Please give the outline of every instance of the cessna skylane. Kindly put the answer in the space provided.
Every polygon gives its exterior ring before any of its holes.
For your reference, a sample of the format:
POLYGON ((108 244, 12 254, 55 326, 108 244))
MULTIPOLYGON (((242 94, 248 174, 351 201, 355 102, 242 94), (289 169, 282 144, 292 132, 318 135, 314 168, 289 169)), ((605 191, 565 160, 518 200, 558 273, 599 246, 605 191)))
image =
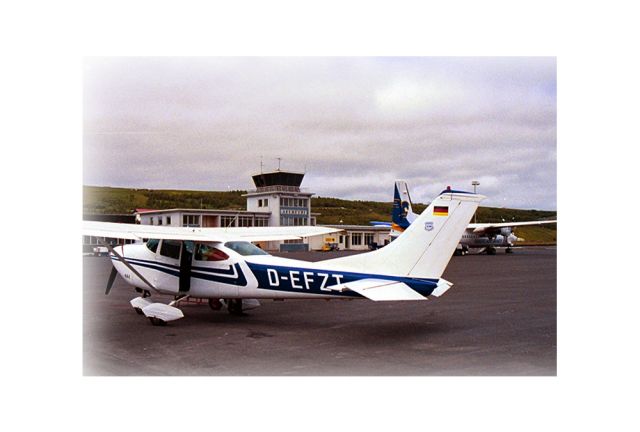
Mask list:
POLYGON ((295 227, 201 228, 137 225, 84 221, 83 234, 92 236, 147 241, 113 247, 105 241, 113 267, 105 294, 109 293, 118 273, 142 295, 129 301, 137 313, 145 315, 156 326, 184 317, 178 303, 190 297, 208 299, 212 309, 218 310, 224 306, 234 315, 260 305, 258 299, 342 299, 367 298, 375 301, 426 300, 430 296, 439 297, 453 285, 441 277, 467 225, 484 196, 446 188, 397 240, 381 249, 365 253, 315 262, 309 262, 272 256, 250 242, 296 239, 339 231, 331 228, 305 226, 295 227), (152 293, 174 296, 169 304, 149 300, 152 293))
MULTIPOLYGON (((511 253, 515 242, 524 241, 524 239, 517 237, 514 233, 515 227, 556 223, 556 220, 542 220, 538 221, 489 223, 470 223, 464 231, 455 250, 455 255, 464 255, 470 252, 480 253, 485 252, 490 255, 494 255, 497 247, 505 247, 505 253, 511 253)), ((399 179, 395 182, 394 195, 394 202, 392 212, 392 222, 371 222, 378 226, 389 226, 391 239, 394 240, 404 232, 418 216, 412 210, 412 204, 407 183, 399 179)))

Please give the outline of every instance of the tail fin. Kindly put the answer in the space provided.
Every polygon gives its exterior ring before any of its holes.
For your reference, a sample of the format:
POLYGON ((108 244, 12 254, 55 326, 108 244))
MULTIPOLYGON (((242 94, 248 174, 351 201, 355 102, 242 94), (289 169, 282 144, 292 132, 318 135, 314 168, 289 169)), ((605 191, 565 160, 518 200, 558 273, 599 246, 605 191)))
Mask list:
POLYGON ((394 187, 394 199, 392 213, 392 222, 404 231, 418 216, 413 212, 411 199, 409 193, 407 182, 402 180, 396 180, 394 187))
POLYGON ((484 196, 471 193, 447 189, 440 194, 414 222, 410 225, 402 236, 381 249, 367 253, 324 261, 335 266, 349 270, 370 273, 390 274, 429 278, 439 278, 444 271, 464 231, 484 196))

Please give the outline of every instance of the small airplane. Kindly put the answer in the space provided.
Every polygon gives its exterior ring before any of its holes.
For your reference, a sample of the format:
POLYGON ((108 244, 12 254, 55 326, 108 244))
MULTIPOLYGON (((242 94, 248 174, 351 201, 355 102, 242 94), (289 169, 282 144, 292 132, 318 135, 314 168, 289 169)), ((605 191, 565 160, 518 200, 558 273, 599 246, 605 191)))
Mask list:
MULTIPOLYGON (((505 253, 511 253, 515 242, 524 241, 524 239, 517 237, 513 232, 515 227, 556 223, 556 220, 542 220, 540 221, 512 222, 494 223, 470 223, 462 235, 454 253, 458 255, 465 255, 470 252, 479 253, 485 252, 490 255, 494 255, 497 247, 505 247, 505 253)), ((407 182, 399 179, 395 182, 394 195, 394 202, 392 212, 392 222, 371 221, 373 226, 389 226, 391 239, 394 240, 408 228, 416 219, 418 215, 413 212, 407 182)))
POLYGON ((442 192, 405 232, 403 236, 381 249, 365 253, 315 262, 309 262, 272 256, 250 242, 290 239, 341 231, 330 228, 305 226, 295 227, 199 228, 137 225, 86 221, 83 226, 83 235, 148 241, 113 247, 105 242, 113 266, 105 294, 109 293, 118 273, 142 295, 129 301, 137 313, 145 315, 156 326, 184 317, 177 305, 188 297, 208 299, 212 309, 219 310, 224 306, 234 315, 259 306, 259 299, 343 299, 366 298, 376 301, 411 300, 427 300, 428 296, 439 297, 453 285, 441 277, 463 232, 484 196, 448 188, 442 192), (151 293, 175 296, 169 304, 149 301, 151 293), (447 209, 445 214, 437 209, 447 209))

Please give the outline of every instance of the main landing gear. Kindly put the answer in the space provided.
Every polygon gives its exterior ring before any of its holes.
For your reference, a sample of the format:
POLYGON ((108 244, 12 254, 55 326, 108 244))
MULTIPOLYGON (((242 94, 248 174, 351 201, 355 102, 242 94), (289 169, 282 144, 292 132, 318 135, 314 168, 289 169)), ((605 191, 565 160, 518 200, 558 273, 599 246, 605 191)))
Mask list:
POLYGON ((227 301, 226 299, 228 312, 232 315, 240 316, 244 315, 243 310, 243 300, 241 299, 228 299, 227 301))

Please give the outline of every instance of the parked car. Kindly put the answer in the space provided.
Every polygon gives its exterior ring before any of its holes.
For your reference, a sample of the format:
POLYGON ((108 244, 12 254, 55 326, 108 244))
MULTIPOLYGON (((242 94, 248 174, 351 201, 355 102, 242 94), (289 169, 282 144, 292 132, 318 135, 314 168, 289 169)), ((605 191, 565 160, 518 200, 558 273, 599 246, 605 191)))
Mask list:
POLYGON ((93 248, 93 252, 94 256, 103 256, 108 255, 108 251, 107 247, 102 246, 98 246, 93 248))

